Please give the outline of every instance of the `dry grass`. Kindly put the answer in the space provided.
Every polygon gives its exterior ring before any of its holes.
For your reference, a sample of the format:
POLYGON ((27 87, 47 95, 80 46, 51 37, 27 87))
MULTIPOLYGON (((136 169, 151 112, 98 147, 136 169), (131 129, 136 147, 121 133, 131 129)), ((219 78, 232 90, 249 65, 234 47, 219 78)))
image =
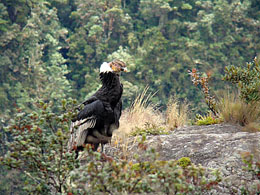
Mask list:
POLYGON ((258 122, 259 123, 255 122, 251 122, 247 124, 243 127, 243 129, 241 130, 252 133, 259 132, 260 130, 260 123, 258 122))
POLYGON ((172 130, 176 128, 184 125, 187 124, 188 118, 188 109, 189 105, 185 103, 181 105, 180 105, 179 101, 175 98, 171 98, 168 103, 166 113, 166 123, 169 129, 172 130))
POLYGON ((156 106, 150 103, 151 98, 156 94, 148 93, 148 91, 149 87, 146 87, 141 94, 138 95, 135 99, 131 107, 123 112, 120 121, 120 127, 117 131, 116 134, 121 134, 124 136, 128 135, 134 130, 138 127, 139 128, 144 128, 146 123, 155 124, 156 126, 160 126, 164 124, 164 120, 161 112, 156 109, 156 106))
POLYGON ((112 145, 117 148, 120 147, 121 150, 123 150, 122 153, 126 156, 133 143, 137 141, 137 137, 132 137, 130 142, 128 138, 130 134, 138 128, 144 128, 148 124, 152 124, 156 127, 160 127, 165 125, 165 121, 163 116, 161 112, 157 109, 156 110, 156 106, 151 103, 150 104, 151 98, 156 94, 148 93, 148 91, 149 87, 146 87, 135 99, 131 107, 123 112, 121 117, 120 120, 120 126, 118 130, 114 132, 113 138, 112 141, 112 145))
POLYGON ((257 122, 259 127, 260 107, 260 102, 256 102, 246 103, 242 100, 239 97, 239 95, 232 93, 225 93, 221 99, 218 104, 218 110, 221 117, 224 121, 224 122, 231 123, 239 124, 242 126, 247 126, 251 128, 256 127, 257 122))

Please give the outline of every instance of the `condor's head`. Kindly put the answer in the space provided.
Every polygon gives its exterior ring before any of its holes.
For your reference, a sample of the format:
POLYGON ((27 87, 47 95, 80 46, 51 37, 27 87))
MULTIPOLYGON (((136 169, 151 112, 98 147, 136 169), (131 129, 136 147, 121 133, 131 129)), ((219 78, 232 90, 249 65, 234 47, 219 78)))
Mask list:
POLYGON ((113 60, 113 61, 108 63, 106 62, 103 63, 100 68, 100 74, 103 73, 112 73, 119 74, 121 72, 127 72, 127 68, 125 63, 123 61, 117 60, 113 60))

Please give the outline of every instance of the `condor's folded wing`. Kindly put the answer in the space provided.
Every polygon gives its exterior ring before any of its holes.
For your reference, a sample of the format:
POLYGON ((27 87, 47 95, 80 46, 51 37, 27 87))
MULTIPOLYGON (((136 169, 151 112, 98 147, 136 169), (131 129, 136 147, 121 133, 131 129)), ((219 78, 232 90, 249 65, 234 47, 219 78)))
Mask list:
POLYGON ((98 117, 104 113, 104 108, 103 103, 99 100, 97 100, 85 105, 83 109, 79 112, 76 119, 72 120, 72 122, 70 128, 71 136, 68 145, 69 150, 71 150, 75 147, 81 146, 84 145, 88 134, 88 130, 95 127, 98 117))

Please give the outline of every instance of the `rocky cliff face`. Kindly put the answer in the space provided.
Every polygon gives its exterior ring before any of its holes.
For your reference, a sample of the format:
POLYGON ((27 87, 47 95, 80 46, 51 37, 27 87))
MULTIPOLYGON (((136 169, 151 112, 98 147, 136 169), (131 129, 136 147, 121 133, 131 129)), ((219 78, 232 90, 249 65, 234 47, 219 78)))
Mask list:
POLYGON ((256 133, 252 133, 244 132, 240 126, 237 126, 225 124, 217 124, 219 125, 201 126, 192 126, 179 128, 171 135, 151 136, 147 138, 148 145, 154 147, 161 154, 160 157, 163 160, 178 159, 185 156, 190 158, 193 163, 202 165, 209 168, 219 169, 222 175, 224 181, 219 187, 217 194, 230 194, 234 188, 234 193, 240 193, 238 189, 240 188, 243 183, 247 183, 248 187, 253 187, 256 183, 260 184, 258 178, 252 178, 252 174, 242 168, 246 165, 242 161, 241 157, 246 151, 254 154, 255 158, 259 160, 260 154, 260 132, 256 133))
POLYGON ((253 187, 256 183, 260 184, 258 179, 253 177, 249 172, 242 169, 245 165, 242 161, 241 155, 247 152, 254 154, 255 158, 259 160, 260 154, 260 132, 256 133, 252 133, 244 132, 240 126, 225 124, 216 124, 218 125, 202 126, 189 126, 180 128, 176 130, 171 134, 167 135, 148 136, 146 141, 148 146, 155 148, 160 154, 160 160, 167 160, 178 159, 182 157, 189 157, 194 164, 200 164, 205 167, 210 168, 219 169, 222 175, 223 181, 217 190, 213 190, 208 194, 240 194, 241 185, 245 183, 249 188, 253 187))

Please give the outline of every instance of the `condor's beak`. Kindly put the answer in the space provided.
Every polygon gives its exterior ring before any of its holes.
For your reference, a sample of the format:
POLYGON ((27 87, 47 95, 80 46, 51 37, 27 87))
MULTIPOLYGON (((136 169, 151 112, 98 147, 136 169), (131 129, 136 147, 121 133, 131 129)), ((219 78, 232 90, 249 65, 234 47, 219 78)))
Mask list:
POLYGON ((127 67, 123 67, 122 69, 121 67, 121 71, 125 72, 129 72, 128 71, 127 67))

